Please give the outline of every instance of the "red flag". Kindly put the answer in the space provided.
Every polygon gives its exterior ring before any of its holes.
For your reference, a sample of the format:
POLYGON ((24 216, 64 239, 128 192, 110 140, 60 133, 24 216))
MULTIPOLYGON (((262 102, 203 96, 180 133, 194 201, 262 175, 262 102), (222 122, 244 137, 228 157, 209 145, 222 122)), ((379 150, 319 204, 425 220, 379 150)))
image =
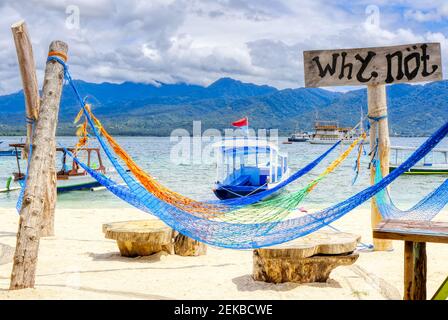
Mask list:
POLYGON ((241 127, 248 126, 248 118, 246 117, 241 119, 240 119, 234 122, 232 122, 232 125, 236 127, 241 127))

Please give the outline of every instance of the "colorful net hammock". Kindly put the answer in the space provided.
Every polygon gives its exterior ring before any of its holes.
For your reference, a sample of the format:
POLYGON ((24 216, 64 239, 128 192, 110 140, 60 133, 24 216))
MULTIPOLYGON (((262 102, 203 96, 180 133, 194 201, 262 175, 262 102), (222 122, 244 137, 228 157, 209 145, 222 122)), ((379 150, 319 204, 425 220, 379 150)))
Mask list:
MULTIPOLYGON (((444 125, 429 138, 405 161, 397 168, 374 185, 367 188, 339 203, 323 210, 294 218, 266 222, 248 223, 220 221, 212 215, 204 216, 198 216, 162 200, 150 192, 122 166, 89 117, 89 113, 84 107, 84 102, 80 99, 81 105, 92 129, 106 155, 126 184, 126 186, 119 185, 114 181, 100 173, 90 168, 75 157, 74 158, 82 168, 114 194, 130 204, 159 218, 172 228, 191 238, 208 244, 227 248, 244 249, 264 247, 286 242, 310 233, 321 228, 338 219, 384 189, 404 172, 408 170, 427 154, 439 142, 448 134, 448 122, 444 125)), ((50 60, 56 60, 64 66, 67 79, 74 90, 76 89, 64 62, 56 57, 49 57, 50 60)), ((68 155, 73 156, 71 153, 67 152, 68 155)))
MULTIPOLYGON (((408 170, 427 154, 439 142, 448 134, 448 122, 429 138, 404 162, 400 166, 374 185, 367 188, 347 199, 326 209, 313 213, 306 214, 300 217, 271 222, 253 223, 240 223, 224 222, 213 219, 196 216, 164 202, 151 194, 136 181, 117 161, 114 165, 119 173, 123 176, 128 186, 119 185, 109 178, 93 170, 81 162, 77 163, 110 191, 128 203, 163 220, 166 224, 183 234, 194 239, 208 244, 227 248, 240 249, 245 249, 269 246, 289 241, 308 234, 325 226, 338 219, 378 193, 385 188, 403 173, 408 170)), ((105 143, 98 139, 106 154, 112 155, 111 151, 105 143)))
POLYGON ((107 131, 98 119, 93 114, 89 105, 85 103, 75 120, 76 124, 84 114, 85 119, 84 123, 80 125, 77 134, 80 137, 75 149, 81 148, 87 144, 88 140, 88 135, 87 128, 89 124, 94 126, 98 134, 105 138, 107 142, 117 156, 123 161, 126 166, 147 191, 165 202, 173 205, 181 209, 200 216, 206 215, 207 216, 220 217, 221 220, 256 221, 270 221, 283 218, 303 200, 307 194, 311 192, 319 182, 338 167, 349 155, 356 146, 365 140, 366 134, 364 133, 357 139, 335 160, 315 179, 308 184, 305 188, 287 195, 281 195, 272 200, 264 201, 254 208, 257 210, 255 215, 252 207, 250 210, 235 210, 237 209, 257 202, 276 192, 305 174, 312 169, 340 144, 340 141, 311 163, 294 174, 273 188, 250 196, 233 199, 205 202, 197 201, 173 191, 163 185, 137 165, 131 157, 117 142, 107 131), (273 212, 272 207, 278 208, 273 212))
MULTIPOLYGON (((416 220, 427 221, 431 220, 445 207, 448 202, 448 178, 441 185, 427 195, 410 209, 406 210, 402 210, 397 207, 392 200, 387 188, 380 191, 375 197, 376 203, 382 217, 386 219, 397 219, 416 220)), ((375 183, 379 182, 382 178, 381 165, 380 160, 376 158, 375 165, 375 183)))

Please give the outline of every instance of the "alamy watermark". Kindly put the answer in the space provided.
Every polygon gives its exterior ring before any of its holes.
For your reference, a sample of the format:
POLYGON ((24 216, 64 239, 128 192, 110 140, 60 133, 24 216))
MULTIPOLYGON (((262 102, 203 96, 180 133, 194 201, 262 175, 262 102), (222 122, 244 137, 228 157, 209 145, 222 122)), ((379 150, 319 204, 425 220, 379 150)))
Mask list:
POLYGON ((72 30, 76 30, 80 29, 80 10, 79 6, 75 5, 68 5, 65 12, 67 16, 65 21, 65 25, 67 29, 72 30))
POLYGON ((368 5, 365 10, 366 17, 365 24, 366 27, 374 27, 379 28, 380 26, 380 8, 376 5, 368 5))
MULTIPOLYGON (((268 144, 278 146, 279 137, 278 136, 278 129, 260 129, 256 130, 251 128, 245 129, 225 129, 222 131, 214 128, 210 128, 202 131, 202 125, 201 121, 193 121, 193 132, 180 128, 173 130, 170 136, 170 161, 175 164, 212 164, 216 162, 216 151, 219 147, 224 148, 230 151, 234 148, 241 149, 245 147, 254 151, 258 148, 264 147, 268 144)), ((255 160, 249 158, 257 156, 256 161, 260 161, 265 153, 261 152, 257 155, 253 152, 249 152, 246 156, 248 161, 255 160)))

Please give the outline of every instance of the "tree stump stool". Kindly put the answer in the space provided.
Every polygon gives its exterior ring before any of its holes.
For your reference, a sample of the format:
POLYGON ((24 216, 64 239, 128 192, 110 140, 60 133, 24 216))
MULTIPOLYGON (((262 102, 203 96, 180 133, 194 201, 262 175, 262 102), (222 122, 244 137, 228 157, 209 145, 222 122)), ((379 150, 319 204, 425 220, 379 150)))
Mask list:
POLYGON ((309 235, 283 244, 265 248, 255 249, 253 252, 253 276, 254 280, 274 283, 293 282, 299 283, 326 282, 332 270, 339 266, 353 264, 357 259, 359 255, 354 252, 361 237, 357 235, 346 233, 337 233, 320 231, 309 235))
POLYGON ((207 251, 207 246, 203 243, 196 240, 190 238, 182 234, 178 233, 177 234, 174 239, 174 251, 176 255, 185 256, 196 256, 205 255, 207 251))
POLYGON ((174 254, 173 239, 173 230, 169 227, 159 220, 154 219, 152 220, 126 221, 120 222, 116 222, 103 225, 103 230, 106 238, 116 240, 120 251, 121 255, 126 257, 147 256, 159 252, 164 251, 170 254, 174 254))

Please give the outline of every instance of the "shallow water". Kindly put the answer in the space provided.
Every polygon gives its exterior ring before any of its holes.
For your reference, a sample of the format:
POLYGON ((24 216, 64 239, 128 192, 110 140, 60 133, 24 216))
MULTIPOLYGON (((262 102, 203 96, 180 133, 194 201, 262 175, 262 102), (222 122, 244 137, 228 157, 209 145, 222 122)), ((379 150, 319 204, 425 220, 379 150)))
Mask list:
MULTIPOLYGON (((215 180, 215 163, 188 163, 180 165, 170 160, 170 152, 177 142, 170 142, 170 137, 117 137, 118 142, 132 155, 138 164, 170 188, 178 192, 196 199, 206 200, 215 198, 211 189, 215 180)), ((363 155, 361 170, 357 182, 352 185, 354 174, 353 167, 357 153, 356 148, 349 157, 338 169, 319 184, 303 203, 303 207, 324 207, 341 201, 361 190, 369 186, 369 171, 367 167, 369 159, 367 155, 363 155)), ((396 204, 404 208, 415 203, 445 180, 447 176, 403 176, 391 185, 391 193, 396 204)), ((75 191, 58 195, 58 207, 67 208, 83 208, 87 206, 91 208, 126 207, 128 205, 107 191, 75 191)), ((310 162, 331 146, 325 145, 313 145, 306 143, 294 143, 290 145, 280 145, 280 149, 289 155, 289 166, 293 172, 310 162)), ((304 186, 321 172, 346 146, 342 146, 332 154, 310 173, 287 188, 293 190, 304 186)), ((0 189, 5 186, 7 177, 16 169, 16 161, 14 157, 0 157, 0 189)), ((0 207, 14 207, 19 193, 14 191, 9 193, 0 193, 0 207)), ((426 138, 391 138, 391 145, 408 146, 418 146, 426 138)), ((58 143, 66 146, 73 145, 76 139, 71 137, 58 137, 58 143)), ((16 137, 0 137, 0 141, 4 141, 3 145, 19 141, 24 138, 16 137)), ((437 147, 448 148, 448 139, 445 138, 437 147)), ((203 150, 209 146, 210 142, 202 143, 203 150)), ((21 159, 21 167, 26 168, 26 162, 21 159)), ((104 159, 106 166, 110 167, 108 160, 104 159)), ((95 146, 96 142, 92 139, 91 146, 95 146)), ((279 142, 287 139, 280 137, 279 142)))

